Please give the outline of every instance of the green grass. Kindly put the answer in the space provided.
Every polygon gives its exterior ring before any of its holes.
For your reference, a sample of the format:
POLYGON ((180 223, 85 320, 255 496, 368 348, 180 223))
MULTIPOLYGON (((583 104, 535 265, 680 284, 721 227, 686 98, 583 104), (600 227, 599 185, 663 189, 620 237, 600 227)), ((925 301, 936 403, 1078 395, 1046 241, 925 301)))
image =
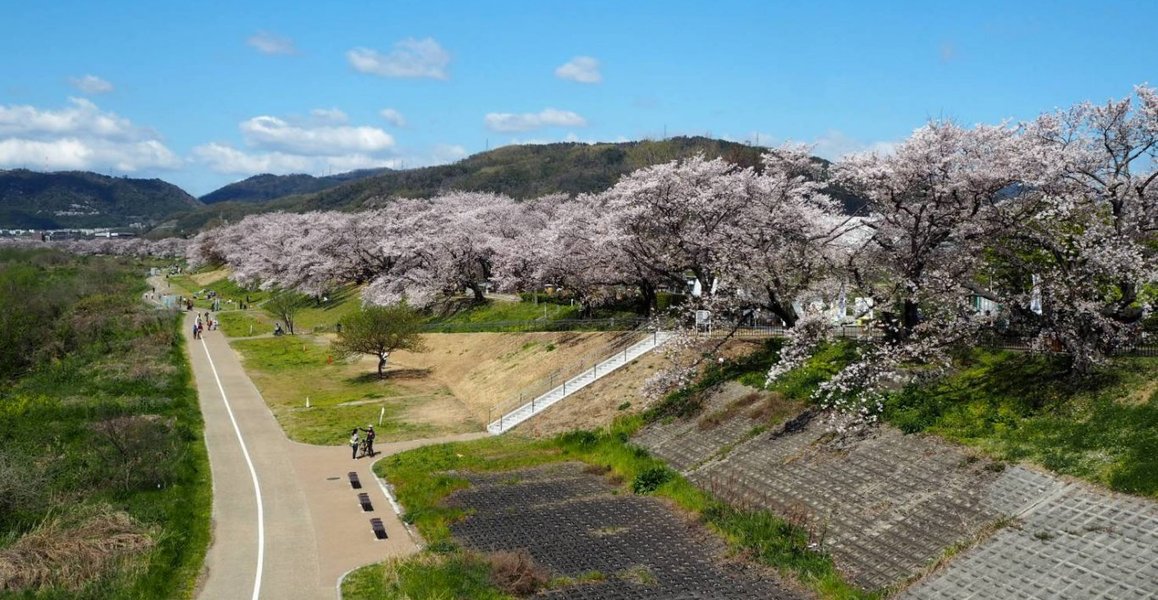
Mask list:
MULTIPOLYGON (((580 328, 574 323, 559 323, 564 321, 584 318, 580 307, 554 301, 546 302, 541 299, 538 303, 528 300, 518 302, 498 300, 487 300, 482 303, 475 303, 466 299, 455 299, 427 318, 427 326, 442 331, 533 331, 550 330, 554 327, 564 327, 569 330, 610 328, 611 322, 589 323, 580 328)), ((595 310, 591 318, 602 320, 616 320, 620 326, 629 320, 638 319, 639 315, 632 310, 621 307, 607 307, 595 310)))
POLYGON ((297 333, 308 333, 316 331, 332 332, 336 323, 340 322, 346 315, 356 311, 361 307, 362 301, 358 288, 354 286, 346 286, 327 296, 328 300, 324 302, 318 301, 312 302, 295 316, 295 329, 297 333))
POLYGON ((145 288, 141 266, 124 260, 67 258, 44 274, 44 279, 77 286, 83 299, 68 307, 53 320, 53 333, 60 337, 44 344, 46 351, 57 348, 60 355, 42 357, 31 369, 3 381, 0 390, 0 454, 26 468, 15 475, 9 471, 4 484, 25 483, 37 490, 32 500, 24 500, 0 490, 0 548, 16 542, 20 536, 52 518, 83 521, 94 511, 125 512, 150 532, 156 544, 141 557, 112 568, 78 591, 51 589, 0 592, 0 598, 191 598, 208 543, 211 502, 210 472, 202 435, 202 422, 177 316, 145 307, 138 298, 145 288), (115 432, 128 454, 118 452, 110 436, 96 426, 119 422, 150 423, 143 430, 119 429, 115 432))
POLYGON ((215 291, 222 300, 222 309, 239 309, 239 303, 243 301, 248 297, 251 305, 257 305, 266 300, 270 296, 270 292, 243 287, 227 277, 203 285, 196 283, 192 274, 169 275, 168 282, 171 287, 167 292, 188 295, 197 294, 201 296, 193 302, 195 307, 204 310, 210 309, 212 301, 204 294, 200 294, 201 290, 215 291), (224 302, 233 299, 232 303, 224 302))
MULTIPOLYGON (((531 440, 508 436, 487 438, 470 442, 424 447, 389 457, 375 465, 375 472, 392 482, 399 501, 406 509, 403 519, 414 525, 433 548, 456 552, 449 525, 467 516, 462 509, 443 505, 441 500, 454 491, 469 486, 467 480, 449 471, 502 471, 568 460, 583 461, 623 482, 623 493, 630 493, 633 488, 666 498, 724 536, 736 552, 752 552, 759 560, 799 580, 805 585, 822 593, 825 598, 875 598, 844 583, 834 569, 831 559, 808 548, 808 534, 767 512, 746 512, 732 509, 698 488, 643 449, 629 444, 627 440, 644 423, 640 416, 622 417, 604 432, 576 431, 548 440, 531 440)), ((349 594, 344 586, 344 598, 370 598, 375 596, 349 594)), ((443 573, 447 577, 455 577, 455 573, 443 573)))
POLYGON ((419 380, 377 378, 374 373, 355 364, 347 364, 333 356, 326 340, 302 335, 239 340, 232 345, 242 356, 246 370, 257 386, 288 437, 304 443, 331 445, 344 444, 352 427, 374 423, 380 442, 399 441, 476 430, 478 426, 468 423, 441 426, 408 420, 407 411, 422 402, 447 401, 450 392, 419 380), (380 427, 377 419, 384 408, 384 418, 380 427))
POLYGON ((260 311, 254 310, 217 312, 216 318, 220 321, 222 331, 229 337, 244 337, 271 334, 274 329, 272 317, 260 311))
POLYGON ((536 304, 532 302, 516 302, 496 300, 488 300, 480 304, 460 304, 457 309, 447 316, 431 318, 431 322, 460 324, 458 323, 481 323, 505 321, 529 321, 539 319, 554 320, 579 318, 579 308, 570 306, 543 302, 536 304))
POLYGON ((363 567, 352 572, 343 580, 341 590, 343 599, 406 600, 467 599, 492 600, 506 600, 515 598, 503 593, 490 582, 490 566, 476 554, 461 552, 447 553, 425 553, 408 559, 394 559, 388 562, 363 567))
POLYGON ((1115 359, 1108 368, 1083 379, 1073 379, 1058 360, 1016 353, 975 350, 960 357, 956 371, 940 381, 903 390, 886 399, 886 419, 906 432, 927 431, 973 446, 1002 461, 1032 461, 1056 472, 1083 478, 1122 492, 1158 497, 1158 357, 1124 357, 1115 359))

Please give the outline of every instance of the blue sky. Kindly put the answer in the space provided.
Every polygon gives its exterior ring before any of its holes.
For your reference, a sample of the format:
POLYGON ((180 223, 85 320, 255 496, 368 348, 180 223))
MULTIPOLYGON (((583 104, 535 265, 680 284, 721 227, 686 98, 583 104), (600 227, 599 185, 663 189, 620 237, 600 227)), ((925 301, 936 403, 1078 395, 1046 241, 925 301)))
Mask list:
POLYGON ((1129 94, 1136 83, 1158 84, 1158 2, 848 2, 804 3, 717 0, 713 2, 325 2, 302 8, 274 2, 33 2, 4 0, 0 42, 0 168, 83 169, 118 175, 162 177, 198 195, 259 172, 322 174, 372 166, 411 167, 448 162, 500 145, 528 142, 633 140, 676 135, 706 135, 767 145, 789 140, 815 144, 816 153, 832 159, 851 151, 888 147, 931 118, 950 117, 967 124, 1026 118, 1087 99, 1099 102, 1129 94))

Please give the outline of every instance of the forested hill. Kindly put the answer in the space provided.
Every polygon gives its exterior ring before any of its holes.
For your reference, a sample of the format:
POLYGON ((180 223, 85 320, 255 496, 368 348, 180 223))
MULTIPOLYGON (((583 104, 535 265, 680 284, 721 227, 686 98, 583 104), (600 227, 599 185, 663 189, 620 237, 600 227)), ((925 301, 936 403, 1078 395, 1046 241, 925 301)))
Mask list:
POLYGON ((173 215, 202 207, 201 202, 178 187, 158 179, 136 179, 107 176, 89 172, 66 172, 44 173, 19 169, 0 171, 0 228, 45 229, 110 227, 125 227, 135 223, 150 225, 163 221, 173 215))
MULTIPOLYGON (((569 194, 596 193, 611 188, 623 175, 638 169, 700 154, 710 158, 721 157, 740 166, 760 166, 760 156, 769 149, 702 137, 678 137, 665 140, 591 144, 571 143, 508 146, 470 156, 456 163, 408 170, 388 170, 313 193, 301 193, 266 202, 227 201, 214 203, 203 210, 183 216, 163 233, 190 233, 225 221, 235 222, 247 214, 277 210, 296 212, 312 210, 352 210, 380 205, 395 197, 428 197, 452 190, 485 191, 505 194, 517 199, 527 199, 558 192, 569 194)), ((840 190, 829 190, 851 212, 863 205, 858 199, 840 190)))
POLYGON ((331 188, 353 181, 370 177, 388 172, 388 169, 363 169, 340 174, 318 177, 306 174, 275 175, 269 174, 260 174, 235 183, 230 184, 203 196, 199 199, 206 205, 229 201, 242 202, 262 202, 292 195, 307 194, 331 188))
POLYGON ((319 209, 354 208, 377 204, 396 196, 427 197, 451 190, 484 191, 504 194, 516 199, 527 199, 560 192, 571 195, 604 191, 615 184, 621 176, 641 168, 703 153, 707 157, 721 157, 744 166, 755 166, 766 149, 720 140, 698 137, 678 137, 666 140, 592 144, 565 143, 507 146, 474 155, 453 164, 384 173, 313 194, 287 198, 274 202, 274 206, 289 209, 319 209))

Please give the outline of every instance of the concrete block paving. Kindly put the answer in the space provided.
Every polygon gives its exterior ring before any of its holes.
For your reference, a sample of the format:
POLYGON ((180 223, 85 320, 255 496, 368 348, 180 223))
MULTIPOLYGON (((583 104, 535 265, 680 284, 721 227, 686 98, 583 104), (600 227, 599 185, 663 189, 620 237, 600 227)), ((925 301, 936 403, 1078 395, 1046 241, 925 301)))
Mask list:
POLYGON ((908 599, 976 598, 990 597, 1092 599, 1158 599, 1158 508, 1153 501, 1103 491, 1082 483, 1065 483, 1055 479, 1051 495, 1025 513, 1019 523, 1000 531, 988 541, 957 559, 948 567, 907 590, 901 597, 908 599), (982 589, 998 589, 1000 596, 981 596, 982 589), (962 590, 969 590, 971 595, 962 595, 962 590))
POLYGON ((1151 500, 1117 494, 1017 465, 996 464, 933 436, 907 435, 884 425, 862 437, 844 438, 834 435, 820 418, 747 439, 748 420, 738 415, 708 431, 698 429, 695 418, 651 425, 633 440, 682 471, 691 481, 734 505, 749 509, 768 509, 809 528, 848 579, 868 590, 896 585, 922 573, 956 543, 966 543, 1002 524, 995 534, 903 591, 899 597, 910 599, 985 599, 1158 598, 1158 505, 1151 500), (727 445, 735 445, 725 456, 711 456, 727 445))
POLYGON ((467 547, 481 551, 525 549, 555 577, 580 577, 597 571, 603 579, 540 592, 542 598, 624 599, 647 598, 804 598, 799 592, 786 588, 770 573, 722 560, 726 550, 722 543, 656 498, 622 494, 598 475, 584 473, 580 463, 558 465, 493 474, 464 474, 473 485, 450 496, 447 502, 472 510, 473 515, 451 526, 452 535, 467 547))

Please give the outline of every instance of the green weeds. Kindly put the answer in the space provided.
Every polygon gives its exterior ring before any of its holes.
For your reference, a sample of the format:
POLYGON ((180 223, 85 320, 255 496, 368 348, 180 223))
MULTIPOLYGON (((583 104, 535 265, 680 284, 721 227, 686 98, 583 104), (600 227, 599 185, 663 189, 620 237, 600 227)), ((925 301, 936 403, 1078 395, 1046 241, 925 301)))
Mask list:
MULTIPOLYGON (((65 571, 79 565, 68 582, 24 577, 28 585, 0 593, 0 597, 45 598, 190 598, 208 544, 211 489, 200 415, 176 315, 149 308, 141 302, 144 266, 113 259, 71 257, 44 252, 19 262, 39 271, 35 280, 51 286, 56 309, 45 315, 45 329, 22 329, 20 333, 37 333, 42 352, 28 357, 21 370, 0 378, 0 546, 15 553, 33 539, 38 547, 51 547, 77 532, 96 532, 88 543, 59 545, 50 562, 35 568, 65 571), (116 554, 103 546, 101 531, 120 531, 149 538, 125 554, 116 554)), ((5 253, 0 252, 0 279, 7 279, 12 272, 5 253)), ((4 304, 9 319, 24 311, 23 304, 4 304)))
POLYGON ((907 432, 928 431, 973 446, 1002 461, 1030 460, 1052 470, 1097 482, 1122 492, 1158 497, 1158 359, 1150 357, 1123 357, 1114 360, 1109 367, 1085 379, 1072 379, 1058 359, 1016 353, 975 350, 960 357, 956 371, 937 381, 904 389, 886 399, 885 419, 907 432))

